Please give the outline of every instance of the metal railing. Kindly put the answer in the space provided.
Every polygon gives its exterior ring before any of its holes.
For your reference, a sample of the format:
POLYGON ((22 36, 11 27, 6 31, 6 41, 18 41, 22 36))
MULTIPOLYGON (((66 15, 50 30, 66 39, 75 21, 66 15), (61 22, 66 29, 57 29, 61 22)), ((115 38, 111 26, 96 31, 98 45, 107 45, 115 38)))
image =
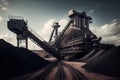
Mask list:
POLYGON ((39 40, 44 41, 46 41, 32 29, 29 27, 28 26, 28 31, 29 31, 39 39, 39 40))

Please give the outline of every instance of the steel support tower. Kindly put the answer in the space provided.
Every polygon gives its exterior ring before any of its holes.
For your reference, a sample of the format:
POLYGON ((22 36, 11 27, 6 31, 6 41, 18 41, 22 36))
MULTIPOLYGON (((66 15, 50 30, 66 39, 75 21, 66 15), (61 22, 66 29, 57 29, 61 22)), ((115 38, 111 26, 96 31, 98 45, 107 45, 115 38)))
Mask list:
POLYGON ((59 23, 55 22, 52 27, 53 27, 53 30, 50 37, 49 42, 51 42, 53 37, 56 38, 58 34, 58 28, 60 27, 59 23))

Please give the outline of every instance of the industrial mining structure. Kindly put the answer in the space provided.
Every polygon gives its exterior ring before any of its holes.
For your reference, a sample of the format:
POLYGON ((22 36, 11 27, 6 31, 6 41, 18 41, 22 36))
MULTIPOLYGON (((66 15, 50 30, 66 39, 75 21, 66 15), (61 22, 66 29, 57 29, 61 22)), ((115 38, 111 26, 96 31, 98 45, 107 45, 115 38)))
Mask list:
POLYGON ((100 43, 101 37, 97 37, 94 33, 93 34, 89 28, 89 24, 92 23, 92 19, 89 15, 88 17, 85 12, 81 12, 81 13, 76 11, 76 10, 73 9, 68 12, 69 16, 69 20, 68 23, 60 33, 58 35, 58 28, 60 27, 59 23, 55 23, 52 27, 53 27, 53 30, 50 37, 49 42, 46 41, 33 30, 29 27, 28 26, 28 21, 26 21, 22 18, 24 17, 16 16, 9 16, 9 21, 7 22, 7 26, 10 31, 14 32, 17 36, 17 46, 19 47, 23 46, 22 47, 28 48, 28 38, 36 44, 54 57, 58 59, 68 59, 66 60, 74 59, 78 57, 79 58, 83 56, 88 53, 95 48, 100 46, 100 43), (55 38, 53 41, 54 34, 55 32, 55 38))

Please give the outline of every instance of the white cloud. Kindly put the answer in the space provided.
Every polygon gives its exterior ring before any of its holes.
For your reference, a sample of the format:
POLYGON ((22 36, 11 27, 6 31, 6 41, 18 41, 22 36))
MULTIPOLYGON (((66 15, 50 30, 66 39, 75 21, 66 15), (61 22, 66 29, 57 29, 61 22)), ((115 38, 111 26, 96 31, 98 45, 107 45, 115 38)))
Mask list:
POLYGON ((66 25, 67 25, 68 21, 67 19, 62 19, 59 21, 60 27, 60 29, 58 30, 62 31, 62 28, 63 30, 66 25))
POLYGON ((46 22, 45 22, 43 27, 41 31, 40 29, 40 32, 38 32, 44 39, 48 41, 49 38, 52 31, 52 26, 55 21, 55 19, 51 19, 49 20, 46 22))
POLYGON ((9 6, 8 0, 0 0, 0 10, 5 11, 8 9, 8 4, 9 6))
POLYGON ((40 50, 41 48, 34 43, 29 39, 28 40, 28 49, 33 50, 40 50))
POLYGON ((108 43, 116 45, 120 45, 120 22, 118 20, 114 19, 111 23, 103 25, 104 26, 98 27, 91 27, 91 29, 97 36, 101 36, 102 38, 102 42, 104 43, 108 43))
MULTIPOLYGON (((44 26, 40 32, 37 32, 47 41, 48 41, 50 36, 53 29, 52 26, 54 23, 55 21, 56 23, 55 19, 52 19, 48 20, 48 21, 44 23, 44 26)), ((58 21, 58 22, 60 26, 59 31, 60 31, 64 28, 68 21, 67 19, 62 19, 58 21)))
POLYGON ((0 22, 4 19, 2 18, 4 17, 0 16, 0 22))
POLYGON ((96 9, 100 6, 100 3, 99 3, 95 5, 94 8, 91 9, 88 13, 92 14, 93 13, 94 13, 96 9))
POLYGON ((16 45, 16 39, 14 35, 13 37, 10 33, 6 33, 4 34, 0 34, 0 39, 3 39, 8 42, 14 45, 16 45))
POLYGON ((92 9, 88 12, 91 14, 96 10, 94 9, 92 9))

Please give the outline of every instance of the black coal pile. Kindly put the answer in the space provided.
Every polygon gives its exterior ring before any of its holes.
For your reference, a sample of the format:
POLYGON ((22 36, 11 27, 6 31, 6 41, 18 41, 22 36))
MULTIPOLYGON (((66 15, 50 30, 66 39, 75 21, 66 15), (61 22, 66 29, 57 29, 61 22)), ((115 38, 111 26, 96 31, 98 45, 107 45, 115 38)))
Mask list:
POLYGON ((43 67, 47 66, 50 62, 47 61, 43 59, 34 53, 28 50, 23 48, 19 48, 15 47, 1 39, 0 40, 0 80, 8 80, 13 77, 23 75, 27 73, 35 72, 36 71, 43 68, 43 67))
POLYGON ((94 49, 80 59, 80 61, 85 62, 87 62, 89 58, 91 58, 94 54, 95 56, 96 52, 100 51, 98 49, 94 49))
POLYGON ((120 46, 118 47, 114 47, 108 50, 107 51, 103 49, 103 50, 97 53, 87 61, 87 64, 82 67, 89 71, 100 74, 109 76, 113 77, 117 77, 120 78, 120 46))
POLYGON ((93 50, 81 58, 80 61, 88 63, 87 62, 91 63, 89 62, 92 62, 98 58, 102 55, 113 47, 115 46, 113 45, 107 45, 101 44, 101 46, 99 47, 94 48, 93 50))

